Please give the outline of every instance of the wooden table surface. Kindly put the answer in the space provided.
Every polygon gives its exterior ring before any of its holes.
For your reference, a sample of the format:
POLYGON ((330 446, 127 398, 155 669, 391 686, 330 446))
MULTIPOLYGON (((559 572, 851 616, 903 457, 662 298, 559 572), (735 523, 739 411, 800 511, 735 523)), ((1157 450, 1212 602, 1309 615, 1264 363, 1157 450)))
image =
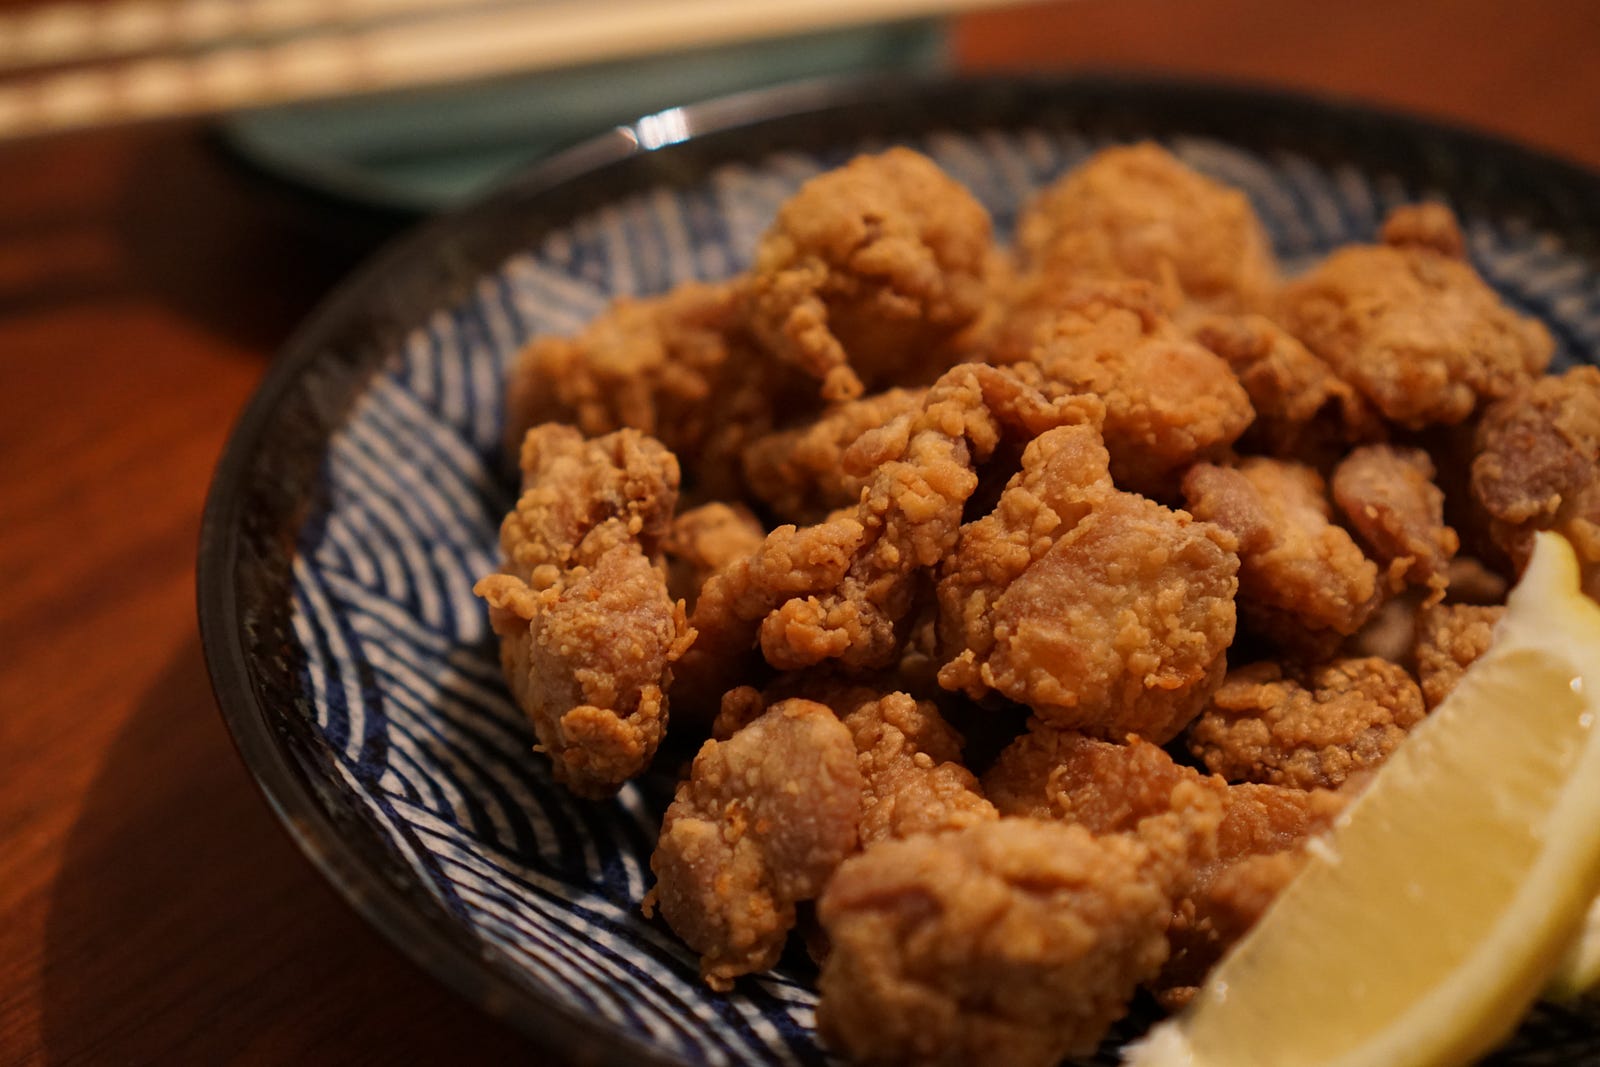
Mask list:
MULTIPOLYGON (((375 229, 241 171, 219 155, 199 124, 176 124, 0 148, 0 597, 0 1063, 464 1063, 528 1059, 529 1048, 412 966, 345 906, 282 834, 232 748, 210 695, 194 621, 193 558, 206 483, 230 425, 293 323, 379 239, 375 229)), ((957 26, 957 56, 964 67, 1115 66, 1254 79, 1345 94, 1481 125, 1600 168, 1600 7, 1592 0, 1349 0, 1077 0, 968 17, 957 26)))

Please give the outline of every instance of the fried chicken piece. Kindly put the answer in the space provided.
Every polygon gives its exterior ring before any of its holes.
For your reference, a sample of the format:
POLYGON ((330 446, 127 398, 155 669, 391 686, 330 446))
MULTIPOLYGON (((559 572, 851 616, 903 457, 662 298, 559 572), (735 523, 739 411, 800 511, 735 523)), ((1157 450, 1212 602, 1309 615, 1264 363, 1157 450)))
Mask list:
POLYGON ((1238 602, 1241 619, 1260 635, 1314 659, 1330 653, 1342 638, 1357 632, 1381 600, 1377 567, 1364 556, 1348 533, 1330 521, 1331 511, 1322 478, 1310 467, 1269 458, 1249 457, 1233 469, 1200 463, 1190 470, 1183 481, 1183 494, 1194 517, 1219 525, 1238 537, 1240 561, 1238 602))
POLYGON ((947 834, 880 843, 841 865, 821 898, 818 912, 833 947, 819 978, 818 1026, 826 1041, 858 1063, 995 1064, 1023 1067, 1052 1067, 1066 1054, 1091 1052, 1112 1021, 1121 1016, 1138 984, 1156 973, 1166 955, 1165 931, 1171 911, 1167 870, 1156 850, 1132 835, 1094 836, 1079 826, 1006 818, 947 834))
POLYGON ((1208 707, 1187 730, 1187 748, 1211 771, 1233 782, 1254 782, 1302 788, 1339 788, 1351 775, 1379 766, 1425 715, 1422 693, 1404 667, 1377 657, 1338 659, 1312 667, 1288 667, 1268 660, 1230 671, 1208 707))
POLYGON ((1494 627, 1505 612, 1504 606, 1456 605, 1432 605, 1418 613, 1416 639, 1413 654, 1423 697, 1429 711, 1443 702, 1466 671, 1491 645, 1494 627))
MULTIPOLYGON (((1287 285, 1280 296, 1280 321, 1312 351, 1361 392, 1390 420, 1411 429, 1462 422, 1483 401, 1507 396, 1542 371, 1551 358, 1554 343, 1543 324, 1512 312, 1467 263, 1437 250, 1451 245, 1437 222, 1422 223, 1417 212, 1392 218, 1385 231, 1399 244, 1351 245, 1336 250, 1307 275, 1287 285)), ((1436 206, 1426 213, 1433 216, 1446 209, 1436 206)))
POLYGON ((956 352, 947 344, 983 314, 989 298, 987 275, 993 260, 990 217, 972 195, 926 156, 898 146, 878 155, 860 156, 844 167, 813 177, 779 209, 776 221, 759 244, 745 294, 745 313, 752 332, 773 355, 822 383, 822 396, 829 400, 853 399, 869 389, 929 381, 954 360, 956 352))
POLYGON ((757 358, 755 346, 740 324, 736 284, 687 283, 664 295, 644 298, 620 297, 573 339, 541 335, 521 351, 508 377, 506 449, 514 452, 529 427, 548 421, 568 422, 592 438, 628 427, 656 437, 686 465, 701 492, 708 496, 731 495, 738 482, 737 456, 744 445, 771 428, 774 382, 768 361, 757 358))
POLYGON ((958 829, 997 817, 973 774, 961 764, 963 739, 930 701, 919 701, 904 692, 886 692, 867 684, 807 672, 781 677, 764 691, 744 685, 724 695, 715 736, 728 736, 762 714, 769 703, 797 696, 828 706, 850 731, 856 744, 864 788, 860 838, 863 848, 886 838, 958 829))
POLYGON ((1398 592, 1408 583, 1430 588, 1435 601, 1442 598, 1448 585, 1448 565, 1459 547, 1459 536, 1444 520, 1444 494, 1433 482, 1435 469, 1431 458, 1422 449, 1370 444, 1352 451, 1336 468, 1331 479, 1332 498, 1378 563, 1386 565, 1390 592, 1398 592))
POLYGON ((962 739, 930 703, 899 692, 880 695, 859 691, 842 720, 855 739, 865 790, 859 835, 863 848, 885 839, 956 830, 998 818, 995 809, 983 795, 976 777, 961 764, 962 739))
POLYGON ((540 748, 551 756, 555 778, 582 796, 604 797, 648 765, 666 728, 671 667, 692 638, 682 604, 670 598, 658 559, 678 490, 678 462, 658 442, 628 429, 588 442, 572 427, 545 424, 528 432, 520 451, 525 491, 500 528, 505 572, 481 579, 473 591, 489 603, 491 624, 501 639, 501 662, 515 699, 534 726, 540 748))
POLYGON ((1101 741, 1035 721, 999 758, 982 780, 985 792, 1004 817, 1057 818, 1101 835, 1136 831, 1169 812, 1186 819, 1191 831, 1210 832, 1209 849, 1191 846, 1177 881, 1170 939, 1173 954, 1151 986, 1170 1008, 1184 1002, 1227 947, 1244 934, 1298 869, 1302 844, 1309 836, 1327 829, 1346 802, 1342 794, 1321 790, 1308 791, 1269 785, 1229 785, 1221 778, 1178 765, 1161 748, 1131 736, 1124 745, 1101 741), (1207 795, 1221 805, 1221 822, 1209 824, 1203 811, 1207 795), (1285 858, 1269 862, 1263 858, 1282 854, 1285 858))
POLYGON ((1159 310, 1153 290, 1143 283, 1123 281, 1075 286, 1058 294, 1049 320, 1037 333, 1030 357, 1052 382, 1071 391, 1095 394, 1106 402, 1104 437, 1111 459, 1111 473, 1120 487, 1155 496, 1167 495, 1176 487, 1176 472, 1199 459, 1216 458, 1243 433, 1255 418, 1249 397, 1224 360, 1183 336, 1159 310))
POLYGON ((752 443, 743 454, 744 479, 751 492, 770 507, 773 514, 786 522, 817 522, 834 510, 856 504, 871 472, 864 475, 847 472, 842 464, 846 451, 863 435, 921 407, 926 395, 926 389, 894 389, 833 406, 807 426, 766 435, 752 443))
POLYGON ((1024 270, 1064 277, 1132 277, 1158 285, 1170 311, 1185 300, 1227 311, 1239 312, 1264 308, 1276 283, 1276 269, 1266 234, 1244 194, 1197 173, 1153 142, 1105 149, 1041 193, 1018 221, 1017 240, 1024 270))
POLYGON ((1489 407, 1477 430, 1478 453, 1471 466, 1472 495, 1489 516, 1489 535, 1520 572, 1531 552, 1534 532, 1552 529, 1564 535, 1572 544, 1584 566, 1584 590, 1600 600, 1600 368, 1579 365, 1558 376, 1543 377, 1489 407))
POLYGON ((1355 443, 1383 438, 1383 423, 1362 396, 1284 329, 1261 315, 1232 316, 1206 315, 1189 326, 1190 337, 1226 361, 1248 395, 1256 418, 1238 441, 1242 448, 1284 458, 1316 463, 1329 459, 1355 443))
POLYGON ((692 609, 700 589, 711 576, 755 551, 765 538, 765 532, 759 521, 742 505, 714 502, 680 513, 674 519, 664 546, 669 563, 668 575, 670 592, 677 598, 685 600, 692 609))
POLYGON ((1465 242, 1454 214, 1448 206, 1438 202, 1421 202, 1394 208, 1381 227, 1380 239, 1382 244, 1395 247, 1415 247, 1427 249, 1449 258, 1466 261, 1465 242))
POLYGON ((726 992, 738 976, 767 969, 776 962, 795 919, 795 904, 818 895, 838 864, 856 849, 863 785, 851 732, 823 705, 796 699, 778 703, 727 741, 707 741, 695 758, 689 779, 681 783, 666 815, 651 865, 658 881, 645 903, 646 915, 657 905, 673 931, 701 956, 701 974, 711 988, 726 992))
POLYGON ((990 456, 1009 433, 1027 441, 1052 426, 1099 421, 1104 409, 1094 398, 1068 396, 1049 401, 1014 371, 981 365, 952 367, 931 389, 920 408, 860 437, 844 454, 844 468, 868 480, 857 508, 810 527, 781 526, 771 532, 756 553, 716 574, 703 588, 693 619, 700 636, 682 665, 683 680, 712 709, 738 676, 742 658, 758 643, 767 663, 780 670, 794 670, 831 661, 856 672, 884 669, 896 662, 902 641, 898 626, 915 605, 919 580, 954 548, 965 503, 978 484, 975 465, 990 456))
POLYGON ((963 527, 954 552, 942 565, 938 587, 940 644, 947 658, 938 678, 943 687, 977 698, 992 690, 1030 707, 1044 720, 1117 738, 1131 731, 1160 742, 1175 736, 1202 706, 1224 670, 1224 654, 1234 634, 1235 540, 1220 529, 1115 488, 1107 475, 1108 455, 1091 425, 1052 429, 1031 442, 993 513, 963 527))

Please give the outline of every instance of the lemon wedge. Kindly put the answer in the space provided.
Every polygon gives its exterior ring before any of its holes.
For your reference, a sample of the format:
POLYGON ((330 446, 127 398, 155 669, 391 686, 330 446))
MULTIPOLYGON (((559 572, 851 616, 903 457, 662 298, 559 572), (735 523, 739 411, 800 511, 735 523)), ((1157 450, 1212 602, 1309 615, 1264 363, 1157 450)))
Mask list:
POLYGON ((1327 836, 1313 844, 1310 862, 1258 924, 1220 963, 1188 1009, 1124 1051, 1124 1063, 1138 1067, 1396 1067, 1465 1063, 1502 1041, 1555 974, 1579 932, 1600 885, 1600 610, 1579 592, 1579 569, 1571 547, 1555 534, 1540 534, 1530 565, 1512 594, 1490 650, 1464 674, 1453 694, 1416 728, 1327 836))

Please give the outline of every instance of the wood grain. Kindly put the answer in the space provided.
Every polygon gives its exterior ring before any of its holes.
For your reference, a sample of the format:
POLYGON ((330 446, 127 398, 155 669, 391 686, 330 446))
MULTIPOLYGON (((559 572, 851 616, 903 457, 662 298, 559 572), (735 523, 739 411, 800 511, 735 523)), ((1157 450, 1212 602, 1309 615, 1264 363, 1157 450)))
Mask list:
MULTIPOLYGON (((6 585, 0 600, 0 1063, 488 1063, 528 1059, 520 1041, 414 969, 339 901, 280 832, 229 744, 206 682, 194 625, 193 558, 204 491, 229 426, 293 323, 371 246, 379 228, 258 181, 219 158, 201 128, 181 125, 90 134, 0 150, 0 566, 6 585)), ((1074 0, 966 18, 957 29, 958 54, 965 67, 1091 65, 1216 74, 1340 92, 1474 123, 1600 166, 1600 34, 1591 0, 1312 3, 1305 0, 1074 0)))

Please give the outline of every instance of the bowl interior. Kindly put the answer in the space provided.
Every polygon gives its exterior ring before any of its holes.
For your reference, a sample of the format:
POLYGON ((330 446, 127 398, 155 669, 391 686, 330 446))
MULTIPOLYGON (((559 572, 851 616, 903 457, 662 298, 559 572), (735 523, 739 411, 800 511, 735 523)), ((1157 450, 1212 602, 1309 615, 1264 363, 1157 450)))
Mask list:
MULTIPOLYGON (((519 347, 537 333, 573 333, 615 296, 657 293, 689 279, 719 279, 743 268, 780 203, 807 178, 860 152, 904 143, 928 153, 990 208, 1002 237, 1033 192, 1106 144, 1153 136, 1194 168, 1244 190, 1262 218, 1286 270, 1295 271, 1339 244, 1371 239, 1388 208, 1425 196, 1449 201, 1461 215, 1473 264, 1514 305, 1551 325, 1561 366, 1600 353, 1600 272, 1592 177, 1483 141, 1405 123, 1279 99, 1282 116, 1251 122, 1250 93, 1201 100, 1170 85, 1125 92, 1094 82, 1048 86, 922 89, 828 105, 849 121, 793 115, 650 152, 614 140, 587 159, 535 175, 495 200, 424 231, 362 276, 301 335, 244 422, 221 472, 208 516, 201 605, 220 698, 245 755, 304 847, 403 946, 473 996, 546 1038, 611 1062, 818 1063, 829 1058, 813 1036, 813 971, 800 952, 724 996, 701 985, 694 956, 638 907, 651 882, 648 860, 677 766, 665 766, 606 803, 579 802, 554 784, 501 680, 494 640, 471 584, 497 566, 497 526, 515 486, 500 447, 504 373, 519 347)), ((1588 1013, 1546 1009, 1499 1059, 1543 1063, 1552 1052, 1600 1054, 1600 1028, 1588 1013)), ((743 127, 749 113, 685 114, 679 135, 709 125, 743 127)))

